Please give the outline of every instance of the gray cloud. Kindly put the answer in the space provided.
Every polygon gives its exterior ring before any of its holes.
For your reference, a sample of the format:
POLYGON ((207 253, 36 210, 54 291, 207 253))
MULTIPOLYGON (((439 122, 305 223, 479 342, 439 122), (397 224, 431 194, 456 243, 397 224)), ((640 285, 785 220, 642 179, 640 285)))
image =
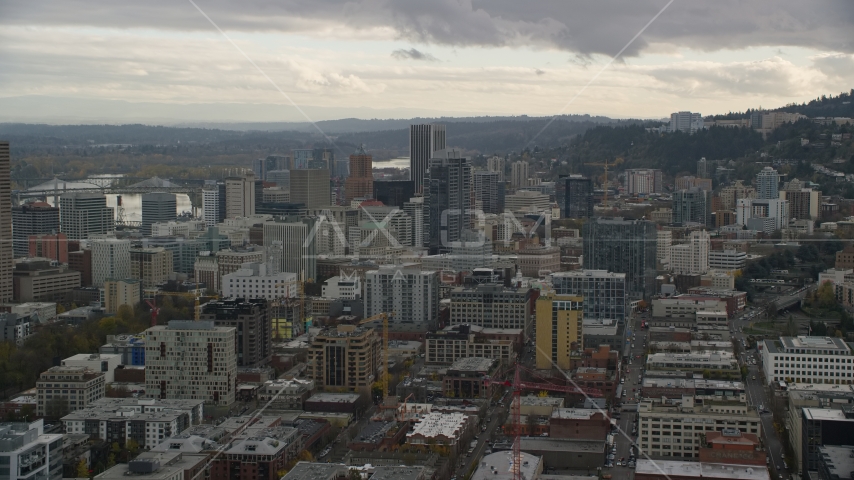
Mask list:
POLYGON ((391 56, 398 60, 410 60, 429 61, 434 62, 439 60, 431 54, 426 52, 422 52, 414 48, 408 50, 404 49, 399 49, 392 52, 391 56))
POLYGON ((544 75, 546 72, 540 69, 535 69, 535 74, 539 76, 544 75))
MULTIPOLYGON (((297 32, 321 34, 338 30, 391 31, 396 38, 422 43, 458 46, 529 46, 558 49, 585 54, 614 55, 665 4, 665 0, 607 0, 592 2, 585 0, 541 0, 533 3, 514 0, 434 0, 427 2, 396 0, 252 0, 237 2, 226 0, 197 0, 198 5, 225 30, 297 32)), ((842 0, 777 0, 771 8, 766 0, 721 0, 714 2, 677 1, 625 52, 624 56, 635 56, 654 43, 688 47, 708 51, 755 46, 798 46, 851 53, 854 49, 850 28, 854 21, 854 3, 842 0)), ((151 0, 144 2, 116 2, 112 0, 32 0, 25 2, 6 2, 0 9, 0 25, 62 25, 116 28, 145 28, 208 31, 211 27, 187 1, 151 0)))

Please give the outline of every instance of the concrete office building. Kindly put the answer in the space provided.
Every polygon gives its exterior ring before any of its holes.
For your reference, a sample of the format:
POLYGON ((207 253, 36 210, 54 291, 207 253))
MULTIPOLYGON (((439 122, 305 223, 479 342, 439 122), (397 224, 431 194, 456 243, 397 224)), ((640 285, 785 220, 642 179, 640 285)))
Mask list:
POLYGON ((93 239, 90 242, 90 248, 92 252, 92 277, 93 285, 102 287, 107 279, 123 279, 131 277, 131 254, 130 256, 131 242, 127 239, 118 239, 114 237, 108 237, 93 239))
POLYGON ((59 418, 71 412, 84 408, 92 402, 105 396, 105 372, 96 371, 83 367, 75 366, 71 367, 61 366, 54 366, 40 374, 36 384, 37 396, 37 405, 36 414, 40 417, 59 418))
POLYGON ((554 292, 559 295, 566 295, 579 296, 583 298, 583 319, 603 320, 607 323, 621 323, 625 321, 628 307, 628 298, 626 284, 626 274, 609 272, 604 270, 575 270, 577 271, 553 273, 550 277, 554 292))
POLYGON ((451 242, 460 241, 464 231, 471 228, 472 206, 472 183, 471 166, 467 158, 461 156, 459 150, 442 150, 435 153, 430 164, 424 190, 425 204, 429 209, 429 242, 431 254, 443 253, 449 250, 451 242))
POLYGON ((446 130, 445 125, 431 124, 410 125, 410 180, 414 182, 416 193, 422 192, 425 187, 425 180, 428 175, 430 163, 436 152, 446 149, 446 130))
POLYGON ((705 446, 704 440, 706 432, 728 429, 736 429, 743 433, 748 433, 761 436, 761 421, 756 408, 739 401, 718 401, 709 403, 696 401, 693 396, 684 396, 680 399, 667 399, 663 404, 661 398, 654 399, 646 398, 639 403, 639 431, 638 442, 641 450, 646 454, 652 456, 662 456, 698 458, 700 450, 705 446))
POLYGON ((209 302, 201 306, 200 320, 212 321, 216 327, 229 328, 234 328, 236 332, 237 344, 237 367, 260 367, 268 364, 272 356, 272 313, 266 300, 257 298, 246 299, 242 298, 236 298, 209 302))
POLYGON ((511 187, 515 190, 529 186, 529 164, 525 161, 518 161, 511 164, 511 187))
POLYGON ((579 296, 561 295, 547 295, 539 297, 536 301, 536 347, 535 364, 537 369, 551 370, 556 367, 565 370, 570 370, 570 352, 583 349, 582 317, 583 313, 583 298, 579 296))
MULTIPOLYGON (((300 169, 291 171, 290 188, 291 203, 301 203, 308 209, 312 209, 332 205, 330 185, 330 177, 328 169, 300 169)), ((373 190, 369 190, 366 194, 370 195, 373 190)))
POLYGON ((107 234, 115 230, 114 226, 115 222, 114 209, 106 206, 106 198, 103 194, 92 193, 74 192, 60 195, 60 229, 72 240, 80 240, 87 239, 93 236, 107 234))
POLYGON ((237 365, 237 344, 236 329, 232 327, 215 327, 212 321, 173 321, 166 325, 153 326, 145 331, 145 345, 146 393, 153 398, 203 400, 219 405, 231 405, 235 400, 237 365))
POLYGON ((283 254, 279 271, 295 273, 304 280, 317 278, 317 260, 318 222, 316 218, 283 217, 281 221, 267 222, 263 226, 264 238, 264 247, 269 248, 276 242, 281 242, 283 254))
POLYGON ((627 220, 617 217, 611 219, 597 218, 585 223, 583 227, 583 260, 585 269, 607 271, 626 274, 628 292, 631 298, 649 298, 655 290, 657 247, 657 231, 654 223, 643 220, 627 220))
POLYGON ((231 177, 225 179, 225 218, 248 217, 255 214, 256 200, 256 184, 254 174, 248 174, 241 177, 231 177))
POLYGON ((374 190, 372 168, 372 156, 366 153, 363 146, 358 151, 349 157, 349 175, 345 181, 344 185, 345 191, 345 203, 348 204, 355 198, 372 198, 374 190))
POLYGON ((785 189, 780 191, 780 199, 789 201, 789 212, 790 218, 810 220, 815 220, 819 218, 819 213, 821 202, 822 192, 814 190, 810 188, 802 188, 795 190, 791 190, 785 189))
POLYGON ((203 216, 206 226, 213 227, 225 220, 226 216, 226 188, 224 183, 217 183, 204 186, 202 191, 203 199, 203 216))
POLYGON ((144 288, 154 288, 164 283, 169 280, 169 276, 173 273, 173 253, 161 247, 153 248, 143 248, 137 247, 130 249, 130 277, 141 280, 144 288))
POLYGON ((340 388, 355 392, 368 392, 373 384, 378 378, 377 373, 382 361, 382 348, 380 338, 373 330, 347 325, 339 325, 335 328, 325 328, 315 336, 309 349, 306 376, 314 380, 318 387, 334 390, 340 388))
POLYGON ((23 259, 17 261, 12 273, 13 293, 13 300, 17 302, 65 302, 69 301, 74 288, 81 286, 81 273, 59 265, 52 265, 47 259, 23 259))
POLYGON ((369 317, 384 312, 388 313, 395 312, 395 316, 390 321, 394 323, 409 323, 422 326, 424 330, 435 329, 438 321, 439 305, 439 279, 438 272, 398 266, 383 266, 376 270, 367 271, 365 275, 365 316, 369 317))
POLYGON ((564 208, 563 217, 568 218, 593 218, 593 187, 591 179, 575 174, 565 177, 565 194, 564 199, 565 203, 564 208))
POLYGON ((0 424, 0 438, 4 438, 0 451, 0 464, 3 470, 9 472, 4 475, 5 480, 61 480, 63 476, 63 434, 44 434, 44 421, 40 419, 30 422, 15 422, 0 424))
POLYGON ((80 367, 87 368, 93 371, 104 373, 106 385, 114 382, 114 371, 121 363, 121 355, 113 354, 95 354, 81 353, 62 360, 61 366, 66 367, 80 367))
POLYGON ((532 289, 521 287, 506 287, 499 285, 484 284, 471 287, 457 287, 450 291, 450 325, 462 325, 469 324, 485 328, 502 329, 518 329, 523 331, 526 339, 530 337, 532 330, 532 317, 534 293, 532 289))
POLYGON ((771 382, 781 381, 805 383, 847 385, 854 384, 854 355, 850 346, 842 339, 834 337, 799 336, 797 337, 781 337, 777 340, 764 340, 760 355, 762 359, 761 364, 766 381, 771 382))
POLYGON ((134 279, 107 279, 104 283, 103 287, 104 291, 104 308, 105 312, 113 314, 118 312, 119 308, 126 305, 133 309, 141 300, 142 284, 140 280, 134 279))
POLYGON ((522 329, 489 329, 466 324, 449 326, 440 331, 427 333, 425 344, 425 363, 430 364, 451 364, 462 358, 478 357, 494 359, 508 365, 515 361, 517 351, 521 346, 521 342, 514 341, 513 338, 522 339, 522 329))
POLYGON ((298 294, 297 281, 298 277, 295 273, 283 272, 273 274, 269 272, 266 264, 249 262, 243 264, 239 269, 222 277, 222 297, 227 298, 235 297, 244 298, 257 298, 272 301, 284 298, 297 298, 298 294))
POLYGON ((505 206, 505 183, 500 179, 504 176, 498 172, 486 171, 478 171, 473 174, 475 207, 487 214, 498 214, 503 213, 505 206))
MULTIPOLYGON (((12 232, 13 252, 15 258, 29 256, 29 237, 54 234, 60 231, 60 221, 59 208, 52 207, 47 203, 38 201, 15 207, 11 210, 12 220, 12 232)), ((0 165, 0 175, 2 175, 2 169, 0 165)))
POLYGON ((726 250, 709 250, 709 268, 723 270, 737 270, 742 268, 746 265, 747 256, 746 252, 739 250, 726 250))
POLYGON ((663 182, 663 175, 661 170, 655 169, 628 169, 625 173, 625 186, 626 190, 630 195, 641 194, 661 193, 664 187, 663 182))
POLYGON ((549 195, 541 194, 543 193, 527 190, 520 190, 514 194, 505 196, 505 210, 515 213, 519 212, 526 213, 543 214, 545 212, 551 212, 551 204, 549 195))
POLYGON ((162 192, 149 193, 143 194, 141 200, 142 213, 141 232, 144 236, 150 236, 152 224, 157 223, 173 221, 177 218, 177 202, 175 194, 162 192))

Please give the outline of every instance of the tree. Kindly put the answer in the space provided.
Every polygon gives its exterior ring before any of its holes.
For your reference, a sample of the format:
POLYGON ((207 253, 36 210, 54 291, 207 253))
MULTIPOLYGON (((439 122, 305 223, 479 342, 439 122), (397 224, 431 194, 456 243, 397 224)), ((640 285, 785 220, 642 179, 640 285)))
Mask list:
POLYGON ((362 480, 362 477, 359 471, 355 469, 350 469, 349 471, 348 480, 362 480))
POLYGON ((76 476, 79 478, 89 478, 90 475, 87 463, 85 459, 81 459, 78 463, 76 469, 76 476))
POLYGON ((116 465, 116 455, 112 452, 108 457, 108 458, 106 466, 107 469, 111 468, 116 465))

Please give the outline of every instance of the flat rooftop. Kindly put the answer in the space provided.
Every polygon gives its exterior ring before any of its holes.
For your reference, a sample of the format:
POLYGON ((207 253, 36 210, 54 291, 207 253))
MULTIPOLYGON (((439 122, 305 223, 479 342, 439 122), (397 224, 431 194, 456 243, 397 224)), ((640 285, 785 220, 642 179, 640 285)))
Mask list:
POLYGON ((828 470, 832 478, 837 478, 842 479, 851 477, 852 472, 854 472, 854 445, 832 446, 825 446, 819 446, 819 453, 828 470))
MULTIPOLYGON (((513 459, 513 455, 512 451, 502 451, 483 456, 477 469, 470 480, 511 480, 513 477, 512 467, 513 459)), ((543 458, 525 452, 521 452, 521 478, 524 480, 535 480, 540 465, 543 458)))
POLYGON ((803 411, 806 418, 810 420, 819 420, 838 421, 849 422, 854 426, 854 418, 847 419, 843 410, 837 409, 811 408, 804 408, 803 411))
POLYGON ((591 419, 593 415, 599 413, 599 410, 593 409, 567 408, 557 408, 552 413, 551 418, 574 420, 587 420, 591 419))
POLYGON ((834 337, 808 336, 798 336, 796 337, 780 337, 780 341, 785 349, 798 348, 819 349, 837 352, 846 352, 850 354, 848 346, 842 339, 834 337))
POLYGON ((349 467, 342 464, 334 464, 314 462, 306 462, 300 461, 280 480, 331 480, 335 479, 339 476, 346 476, 349 471, 349 467))
POLYGON ((542 397, 530 395, 525 396, 520 396, 521 406, 559 406, 564 404, 564 399, 557 397, 542 397))
POLYGON ((447 370, 461 371, 465 371, 488 372, 492 367, 495 362, 493 359, 480 357, 469 357, 456 360, 447 370))
POLYGON ((768 469, 763 466, 754 467, 683 461, 671 461, 639 459, 636 463, 635 475, 653 475, 660 476, 665 475, 669 478, 683 478, 687 477, 723 479, 732 480, 770 480, 768 469))
POLYGON ((525 450, 541 452, 546 451, 583 453, 603 453, 605 446, 604 441, 598 441, 554 438, 546 437, 522 437, 521 449, 525 450))
POLYGON ((424 473, 424 468, 417 466, 379 466, 375 468, 373 475, 370 478, 370 480, 418 480, 424 473))
POLYGON ((342 403, 353 403, 357 402, 360 396, 354 393, 336 393, 323 392, 319 393, 316 393, 309 398, 306 402, 342 403))

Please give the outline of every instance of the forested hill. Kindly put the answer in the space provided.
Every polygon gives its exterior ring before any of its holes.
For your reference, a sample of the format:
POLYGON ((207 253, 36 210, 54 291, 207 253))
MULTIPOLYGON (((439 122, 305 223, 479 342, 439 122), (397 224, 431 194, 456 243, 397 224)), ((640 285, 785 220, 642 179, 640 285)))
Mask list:
MULTIPOLYGON (((825 95, 801 104, 794 103, 781 107, 770 109, 766 109, 766 111, 780 111, 792 113, 799 113, 811 117, 854 117, 854 89, 848 92, 843 92, 835 96, 831 95, 825 95)), ((711 118, 718 119, 733 119, 748 118, 757 109, 748 109, 744 112, 730 112, 726 114, 714 115, 711 118)))

